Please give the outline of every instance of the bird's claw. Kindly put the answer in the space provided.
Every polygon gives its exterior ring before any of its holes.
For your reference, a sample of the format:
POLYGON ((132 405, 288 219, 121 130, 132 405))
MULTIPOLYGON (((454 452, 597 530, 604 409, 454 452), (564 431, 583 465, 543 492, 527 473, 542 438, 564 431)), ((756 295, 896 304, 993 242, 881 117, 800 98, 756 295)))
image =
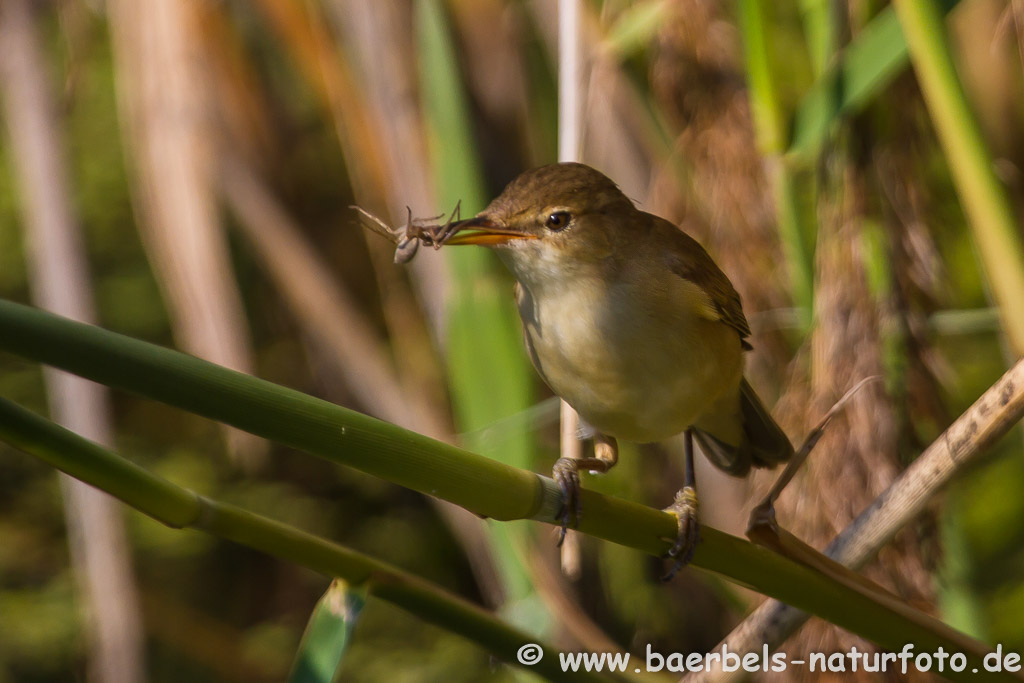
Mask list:
POLYGON ((691 561, 699 539, 698 502, 694 487, 688 486, 677 492, 674 503, 664 510, 677 518, 678 524, 678 533, 674 544, 665 557, 674 560, 672 567, 661 579, 669 582, 679 571, 691 561))
POLYGON ((577 461, 572 458, 558 458, 553 467, 552 477, 558 484, 562 492, 562 505, 558 514, 561 524, 561 529, 558 544, 559 548, 564 541, 568 529, 570 525, 574 528, 578 526, 581 513, 580 497, 579 493, 581 487, 577 461))

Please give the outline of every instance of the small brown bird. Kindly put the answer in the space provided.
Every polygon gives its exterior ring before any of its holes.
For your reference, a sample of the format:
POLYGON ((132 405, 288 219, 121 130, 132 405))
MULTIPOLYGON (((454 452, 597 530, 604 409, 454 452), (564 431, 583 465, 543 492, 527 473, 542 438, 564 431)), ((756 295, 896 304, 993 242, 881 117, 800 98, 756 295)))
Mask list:
POLYGON ((492 247, 518 280, 515 290, 527 348, 534 367, 553 392, 570 404, 593 434, 595 457, 576 460, 561 457, 552 471, 563 491, 562 531, 578 513, 579 469, 607 472, 618 460, 616 437, 635 442, 653 442, 686 432, 686 482, 669 509, 679 520, 679 538, 669 555, 677 560, 671 574, 691 558, 697 539, 697 503, 692 457, 693 437, 713 464, 731 475, 744 476, 753 467, 771 467, 792 457, 793 447, 743 377, 743 355, 750 332, 737 291, 700 244, 664 219, 638 210, 608 177, 581 163, 561 163, 538 168, 519 175, 479 216, 450 225, 445 245, 474 244, 492 247))

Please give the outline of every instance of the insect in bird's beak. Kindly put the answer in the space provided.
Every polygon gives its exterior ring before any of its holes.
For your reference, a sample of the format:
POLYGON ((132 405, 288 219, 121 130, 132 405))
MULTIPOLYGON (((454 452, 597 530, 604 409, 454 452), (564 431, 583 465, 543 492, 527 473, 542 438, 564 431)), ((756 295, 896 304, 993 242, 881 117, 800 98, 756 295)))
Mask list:
POLYGON ((447 227, 445 236, 438 240, 438 244, 449 245, 494 245, 503 244, 516 239, 536 239, 535 235, 502 227, 490 218, 480 216, 456 222, 447 227))

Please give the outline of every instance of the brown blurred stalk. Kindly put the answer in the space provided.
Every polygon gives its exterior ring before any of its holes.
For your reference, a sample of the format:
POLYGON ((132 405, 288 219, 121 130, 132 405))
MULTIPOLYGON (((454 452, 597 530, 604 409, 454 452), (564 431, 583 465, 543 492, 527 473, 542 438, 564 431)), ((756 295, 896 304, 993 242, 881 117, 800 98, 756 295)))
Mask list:
MULTIPOLYGON (((336 0, 326 3, 326 18, 313 4, 284 0, 259 0, 259 7, 282 40, 300 74, 312 88, 329 119, 333 121, 358 203, 378 213, 385 207, 392 222, 405 221, 405 206, 411 207, 415 215, 428 215, 433 209, 433 192, 423 146, 421 122, 413 93, 415 85, 409 41, 411 32, 400 20, 409 10, 394 2, 380 1, 371 3, 336 0), (345 40, 335 41, 330 29, 333 23, 345 40), (351 52, 340 49, 340 42, 353 45, 351 52)), ((449 282, 441 259, 420 257, 409 264, 422 306, 436 339, 443 341, 445 291, 449 282)), ((380 257, 385 252, 375 240, 367 243, 382 281, 395 284, 389 259, 380 257)), ((382 289, 385 313, 389 324, 401 317, 390 312, 402 301, 388 301, 388 291, 401 291, 402 287, 387 286, 382 289)), ((394 342, 399 346, 406 342, 399 335, 394 342)))
MULTIPOLYGON (((252 372, 251 351, 241 297, 232 274, 228 245, 218 219, 216 203, 212 191, 210 117, 208 82, 201 45, 196 0, 155 0, 143 4, 128 0, 112 0, 108 5, 113 41, 119 103, 130 168, 134 168, 133 187, 139 227, 147 253, 160 282, 178 342, 191 353, 237 370, 252 372)), ((231 429, 227 433, 230 453, 247 469, 258 467, 265 457, 265 443, 253 437, 231 429)))
MULTIPOLYGON (((651 196, 657 162, 663 161, 669 152, 659 147, 650 130, 650 120, 646 116, 642 99, 612 56, 604 53, 599 46, 600 33, 594 16, 585 5, 581 9, 579 28, 580 51, 587 57, 579 62, 578 78, 582 81, 579 102, 586 116, 581 122, 579 151, 581 160, 612 176, 626 194, 644 204, 651 196)), ((552 60, 558 60, 558 3, 535 1, 526 3, 534 23, 552 60)))
MULTIPOLYGON (((418 86, 415 59, 413 51, 411 18, 407 3, 385 0, 369 3, 353 0, 332 0, 326 4, 337 31, 349 50, 338 49, 340 59, 352 64, 354 90, 361 95, 338 104, 346 108, 361 107, 378 145, 376 152, 384 172, 381 199, 394 222, 405 222, 407 205, 415 215, 431 215, 435 204, 436 191, 428 162, 423 119, 415 93, 418 86)), ((426 315, 434 338, 443 346, 446 334, 446 314, 444 307, 451 282, 443 258, 421 256, 412 262, 410 272, 418 295, 418 303, 426 315)), ((390 259, 377 259, 375 263, 382 283, 394 278, 390 259)), ((385 312, 401 302, 384 300, 385 312)), ((384 287, 384 296, 396 287, 384 287)), ((360 193, 360 200, 364 202, 366 193, 360 193)), ((355 163, 366 164, 367 160, 359 159, 355 163)))
MULTIPOLYGON (((870 184, 865 169, 841 150, 829 158, 820 196, 815 281, 815 326, 811 338, 810 397, 802 413, 809 422, 825 412, 837 398, 862 378, 886 374, 886 352, 882 323, 890 292, 873 292, 866 272, 871 266, 887 271, 892 261, 871 264, 876 255, 867 248, 868 233, 875 220, 869 211, 870 184)), ((793 489, 779 502, 781 524, 818 548, 846 526, 897 477, 901 469, 900 446, 904 442, 899 419, 901 404, 893 395, 877 384, 866 386, 829 427, 793 489)), ((930 577, 918 538, 908 533, 884 555, 868 574, 918 609, 929 610, 934 606, 930 577)), ((870 652, 873 646, 830 625, 817 623, 801 632, 788 646, 793 656, 811 651, 845 651, 854 646, 870 652)), ((905 229, 896 221, 884 229, 897 234, 905 229)), ((872 680, 863 674, 850 680, 872 680)))
MULTIPOLYGON (((25 224, 28 264, 33 298, 38 306, 76 320, 95 323, 95 313, 82 237, 72 209, 61 133, 42 48, 36 35, 29 0, 6 0, 0 4, 0 85, 25 224)), ((97 683, 137 683, 145 680, 144 640, 129 547, 122 518, 115 500, 91 487, 61 475, 72 564, 90 626, 89 679, 97 683)), ((104 387, 48 367, 44 372, 53 419, 86 438, 104 444, 112 443, 108 395, 104 387)))

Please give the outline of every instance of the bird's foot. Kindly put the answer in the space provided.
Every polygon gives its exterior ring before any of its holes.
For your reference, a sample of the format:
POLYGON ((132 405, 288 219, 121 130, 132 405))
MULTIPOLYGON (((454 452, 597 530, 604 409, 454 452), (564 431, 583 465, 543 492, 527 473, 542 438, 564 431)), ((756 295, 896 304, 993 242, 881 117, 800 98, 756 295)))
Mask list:
MULTIPOLYGON (((554 463, 552 477, 560 486, 562 493, 562 506, 558 514, 561 525, 561 532, 557 546, 561 546, 571 522, 572 528, 577 528, 581 517, 581 504, 580 495, 581 487, 579 471, 584 470, 594 473, 604 473, 614 465, 615 461, 600 457, 572 458, 561 457, 554 463)), ((607 436, 601 448, 607 450, 599 451, 602 456, 617 456, 617 446, 612 438, 607 436)))
POLYGON ((662 581, 670 581, 679 571, 691 561, 699 539, 698 501, 695 489, 691 486, 686 486, 677 493, 673 504, 664 510, 677 518, 678 524, 678 533, 674 544, 665 556, 673 561, 673 567, 662 577, 662 581))
POLYGON ((581 487, 579 473, 580 459, 561 457, 555 463, 552 470, 552 477, 562 490, 562 506, 558 514, 561 525, 561 530, 558 543, 559 548, 564 540, 571 521, 573 529, 578 526, 581 510, 579 493, 581 487))

